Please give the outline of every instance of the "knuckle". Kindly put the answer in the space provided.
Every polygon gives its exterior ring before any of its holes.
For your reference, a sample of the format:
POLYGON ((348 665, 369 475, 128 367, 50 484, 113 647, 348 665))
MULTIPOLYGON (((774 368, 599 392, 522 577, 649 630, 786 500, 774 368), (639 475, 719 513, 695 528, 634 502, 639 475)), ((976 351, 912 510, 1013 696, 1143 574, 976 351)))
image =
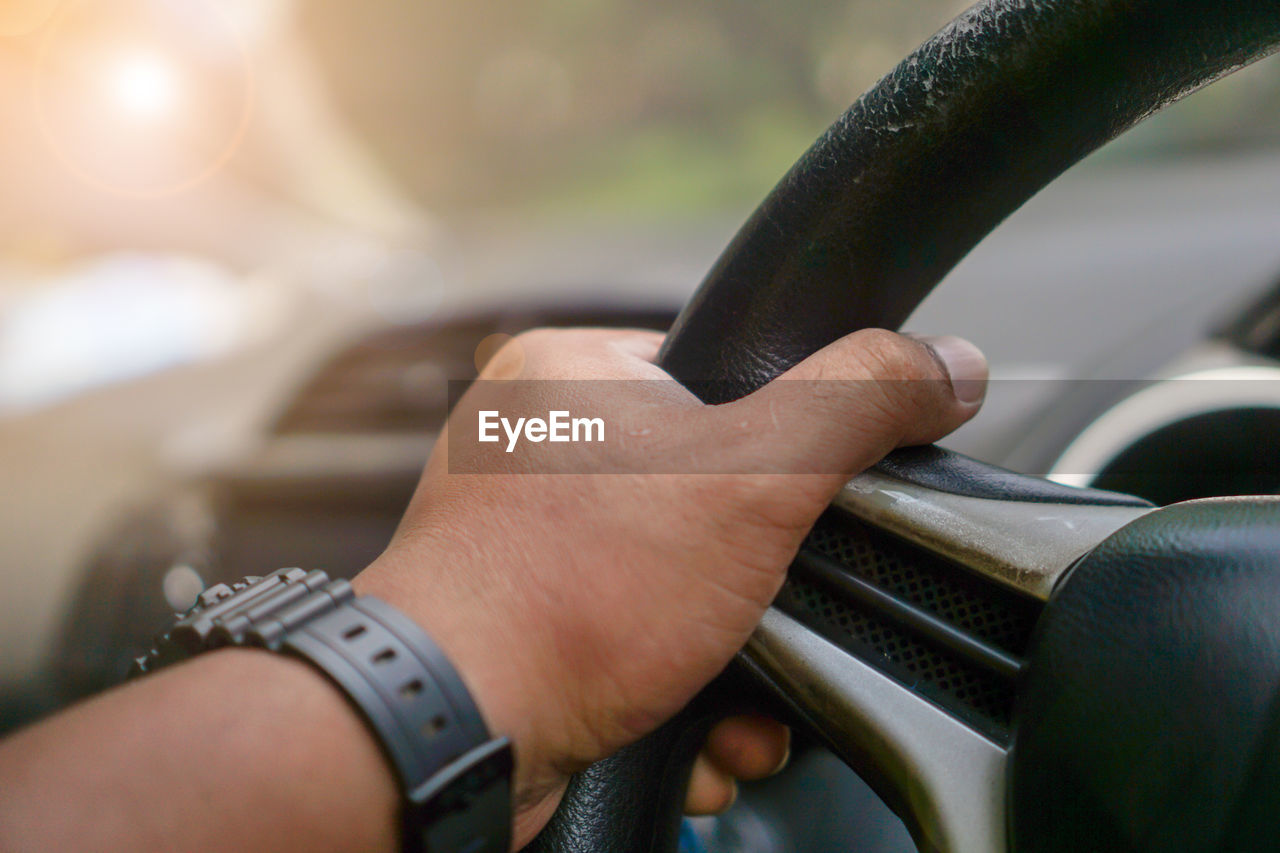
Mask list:
POLYGON ((868 329, 856 333, 850 338, 862 366, 872 378, 892 380, 916 380, 941 378, 940 369, 925 347, 917 342, 896 333, 881 329, 868 329))
POLYGON ((919 421, 922 413, 931 411, 947 404, 947 400, 940 392, 940 382, 946 381, 929 378, 905 379, 876 382, 881 402, 881 408, 897 427, 904 428, 914 427, 919 421))
POLYGON ((949 406, 951 397, 949 380, 925 345, 904 336, 882 330, 868 330, 859 347, 862 366, 869 378, 863 397, 864 412, 886 428, 896 430, 909 430, 918 424, 921 414, 949 406))
POLYGON ((508 340, 506 347, 518 346, 527 351, 540 349, 549 344, 553 344, 558 335, 562 335, 564 331, 545 327, 538 327, 521 331, 508 340))
POLYGON ((576 356, 581 348, 573 330, 537 327, 509 336, 493 355, 483 371, 485 378, 498 379, 571 379, 579 366, 580 359, 576 356))

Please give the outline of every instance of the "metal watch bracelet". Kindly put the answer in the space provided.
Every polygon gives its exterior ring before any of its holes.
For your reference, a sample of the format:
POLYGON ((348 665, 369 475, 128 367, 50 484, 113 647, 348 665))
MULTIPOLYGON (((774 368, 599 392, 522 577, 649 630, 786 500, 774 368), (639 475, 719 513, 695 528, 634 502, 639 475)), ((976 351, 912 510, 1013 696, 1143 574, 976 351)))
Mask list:
POLYGON ((402 844, 407 853, 508 853, 510 844, 512 752, 507 737, 493 739, 459 675, 436 644, 413 622, 376 597, 357 597, 344 579, 331 581, 324 572, 289 568, 233 584, 220 584, 203 591, 194 607, 158 638, 152 651, 136 660, 129 677, 144 674, 206 651, 231 646, 262 648, 306 660, 339 686, 371 728, 398 777, 403 797, 402 844))

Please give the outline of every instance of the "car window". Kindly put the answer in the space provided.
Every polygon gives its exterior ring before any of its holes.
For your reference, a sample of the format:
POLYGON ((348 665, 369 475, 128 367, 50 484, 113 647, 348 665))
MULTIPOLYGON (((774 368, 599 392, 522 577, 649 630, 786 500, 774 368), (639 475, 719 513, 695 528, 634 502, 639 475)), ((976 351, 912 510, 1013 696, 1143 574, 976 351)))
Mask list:
MULTIPOLYGON (((539 201, 555 208, 677 212, 753 204, 829 122, 902 57, 969 4, 943 0, 807 0, 785 3, 733 0, 693 3, 560 0, 512 5, 484 0, 466 4, 375 2, 354 7, 339 0, 317 0, 306 6, 301 24, 337 100, 368 143, 408 186, 435 205, 539 201)), ((1280 141, 1280 64, 1266 61, 1150 121, 1106 154, 1120 159, 1211 153, 1280 141)))
MULTIPOLYGON (((573 0, 430 2, 319 0, 106 0, 13 0, 0 10, 0 139, 0 336, 0 411, 47 403, 80 390, 274 341, 281 350, 297 337, 288 319, 312 311, 372 323, 426 317, 450 294, 502 278, 508 291, 601 276, 599 258, 664 253, 637 243, 638 222, 669 230, 701 224, 712 250, 832 119, 908 51, 964 8, 952 0, 843 0, 660 2, 573 0), (486 266, 513 242, 546 247, 543 257, 494 273, 486 266), (120 334, 76 335, 77 348, 64 346, 87 312, 120 334), (584 223, 613 229, 557 244, 554 228, 570 231, 584 223), (454 251, 476 233, 485 248, 454 251), (493 218, 513 223, 501 239, 493 218), (134 279, 127 290, 119 285, 122 268, 134 279)), ((1280 136, 1280 64, 1267 60, 1152 119, 1095 158, 1118 167, 1169 158, 1218 157, 1275 145, 1280 136)), ((705 262, 700 248, 666 277, 692 285, 705 262)))

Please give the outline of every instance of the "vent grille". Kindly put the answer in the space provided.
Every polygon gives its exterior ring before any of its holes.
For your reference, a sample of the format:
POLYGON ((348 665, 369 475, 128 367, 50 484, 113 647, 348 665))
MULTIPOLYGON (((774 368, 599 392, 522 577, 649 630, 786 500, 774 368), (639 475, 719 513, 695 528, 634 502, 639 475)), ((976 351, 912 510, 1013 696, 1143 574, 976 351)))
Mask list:
POLYGON ((1024 653, 1039 609, 1034 606, 1024 606, 1020 597, 973 577, 968 572, 879 531, 839 511, 832 510, 812 532, 806 545, 836 560, 863 578, 909 602, 919 605, 952 624, 1015 654, 1024 653))
MULTIPOLYGON (((864 603, 852 601, 798 571, 793 571, 776 604, 832 640, 997 740, 1007 741, 1014 693, 1012 681, 916 633, 864 603)), ((1019 657, 1024 653, 1039 610, 1039 603, 978 578, 966 570, 871 527, 840 510, 831 509, 820 519, 803 547, 840 563, 849 573, 987 643, 1019 657)))
POLYGON ((491 312, 380 331, 352 345, 336 355, 302 388, 288 409, 281 414, 271 431, 276 434, 421 432, 439 429, 448 414, 450 380, 469 381, 475 377, 475 348, 486 336, 498 332, 514 334, 536 326, 581 327, 668 328, 675 313, 661 309, 614 306, 589 306, 491 312))

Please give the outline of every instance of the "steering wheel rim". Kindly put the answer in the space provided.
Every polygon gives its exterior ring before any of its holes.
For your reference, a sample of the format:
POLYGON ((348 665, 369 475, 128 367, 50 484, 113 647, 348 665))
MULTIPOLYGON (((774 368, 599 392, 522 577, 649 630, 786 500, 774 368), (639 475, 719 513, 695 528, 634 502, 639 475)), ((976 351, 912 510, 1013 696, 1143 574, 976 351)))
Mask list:
MULTIPOLYGON (((896 328, 955 264, 1004 218, 1069 166, 1153 112, 1198 88, 1275 50, 1280 41, 1280 5, 1260 0, 1223 4, 1209 0, 989 0, 972 7, 915 51, 852 106, 796 164, 738 233, 672 328, 660 355, 661 366, 709 402, 722 402, 750 392, 833 340, 865 326, 896 328)), ((589 850, 670 853, 675 843, 673 812, 697 740, 716 701, 706 698, 658 732, 574 780, 564 804, 534 847, 549 853, 584 853, 589 850), (656 776, 665 780, 655 795, 635 797, 656 776)), ((975 475, 944 454, 915 469, 923 482, 971 484, 975 475)))

